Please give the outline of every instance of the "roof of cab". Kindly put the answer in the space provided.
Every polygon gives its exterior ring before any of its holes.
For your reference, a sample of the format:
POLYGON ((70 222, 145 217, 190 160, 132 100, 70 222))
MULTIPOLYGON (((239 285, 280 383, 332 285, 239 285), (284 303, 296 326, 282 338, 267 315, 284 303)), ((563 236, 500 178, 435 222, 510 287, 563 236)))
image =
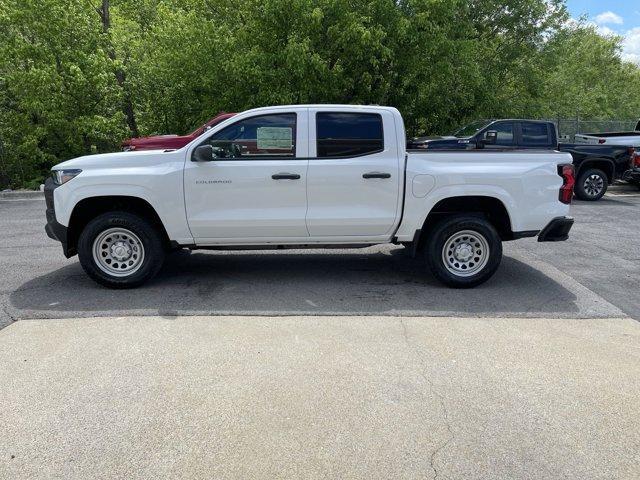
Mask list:
POLYGON ((377 105, 363 105, 341 104, 300 104, 298 105, 281 105, 260 107, 244 111, 242 113, 292 109, 307 108, 319 109, 338 110, 347 110, 345 111, 354 110, 352 111, 371 109, 388 111, 399 114, 399 111, 393 107, 377 105))

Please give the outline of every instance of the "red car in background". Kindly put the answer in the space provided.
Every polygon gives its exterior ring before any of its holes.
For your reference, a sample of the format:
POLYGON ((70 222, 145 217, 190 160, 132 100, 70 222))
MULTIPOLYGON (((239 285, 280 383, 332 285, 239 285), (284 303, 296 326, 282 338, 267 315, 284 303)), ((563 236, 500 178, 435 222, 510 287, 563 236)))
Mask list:
POLYGON ((165 135, 142 137, 127 139, 122 144, 123 151, 142 150, 173 149, 181 148, 214 126, 235 115, 235 113, 227 113, 221 112, 202 126, 193 132, 187 135, 165 135))

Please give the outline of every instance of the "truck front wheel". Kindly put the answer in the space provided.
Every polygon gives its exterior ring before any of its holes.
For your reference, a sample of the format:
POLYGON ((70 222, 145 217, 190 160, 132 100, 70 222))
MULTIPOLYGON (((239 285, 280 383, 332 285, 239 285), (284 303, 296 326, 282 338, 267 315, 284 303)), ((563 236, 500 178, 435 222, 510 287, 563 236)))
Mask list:
POLYGON ((425 247, 425 258, 428 266, 436 278, 446 285, 457 288, 470 288, 485 282, 493 275, 499 266, 502 256, 502 247, 501 240, 494 226, 483 218, 467 215, 454 215, 437 223, 427 235, 425 247))
POLYGON ((126 212, 108 212, 97 217, 89 222, 80 234, 78 241, 78 252, 80 263, 87 274, 98 283, 111 288, 131 288, 136 287, 149 280, 157 274, 163 263, 165 254, 161 234, 154 225, 142 217, 126 212))

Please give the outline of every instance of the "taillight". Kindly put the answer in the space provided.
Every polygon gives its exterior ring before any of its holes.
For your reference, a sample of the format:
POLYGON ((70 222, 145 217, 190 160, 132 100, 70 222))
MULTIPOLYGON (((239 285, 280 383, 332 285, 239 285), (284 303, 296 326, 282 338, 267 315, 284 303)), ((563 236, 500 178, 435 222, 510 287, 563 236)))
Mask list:
POLYGON ((563 184, 560 188, 559 193, 559 201, 565 204, 570 204, 573 196, 573 192, 575 183, 575 172, 573 164, 567 164, 563 165, 558 165, 558 173, 563 179, 563 184))
POLYGON ((635 152, 633 156, 632 157, 632 167, 640 168, 640 152, 635 152))

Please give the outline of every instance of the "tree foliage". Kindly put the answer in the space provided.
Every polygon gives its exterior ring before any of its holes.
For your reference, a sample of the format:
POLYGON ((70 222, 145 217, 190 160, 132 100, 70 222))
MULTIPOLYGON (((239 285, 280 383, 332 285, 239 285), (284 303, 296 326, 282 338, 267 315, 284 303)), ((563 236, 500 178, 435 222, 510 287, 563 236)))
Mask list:
POLYGON ((569 21, 563 0, 94 0, 0 0, 0 186, 30 186, 39 183, 50 167, 61 160, 93 152, 116 150, 123 139, 134 134, 185 133, 220 111, 236 111, 265 105, 297 103, 366 103, 393 105, 403 112, 410 133, 444 133, 468 119, 505 116, 540 117, 575 116, 598 118, 632 118, 640 116, 640 68, 620 60, 620 38, 601 36, 585 22, 569 21))

